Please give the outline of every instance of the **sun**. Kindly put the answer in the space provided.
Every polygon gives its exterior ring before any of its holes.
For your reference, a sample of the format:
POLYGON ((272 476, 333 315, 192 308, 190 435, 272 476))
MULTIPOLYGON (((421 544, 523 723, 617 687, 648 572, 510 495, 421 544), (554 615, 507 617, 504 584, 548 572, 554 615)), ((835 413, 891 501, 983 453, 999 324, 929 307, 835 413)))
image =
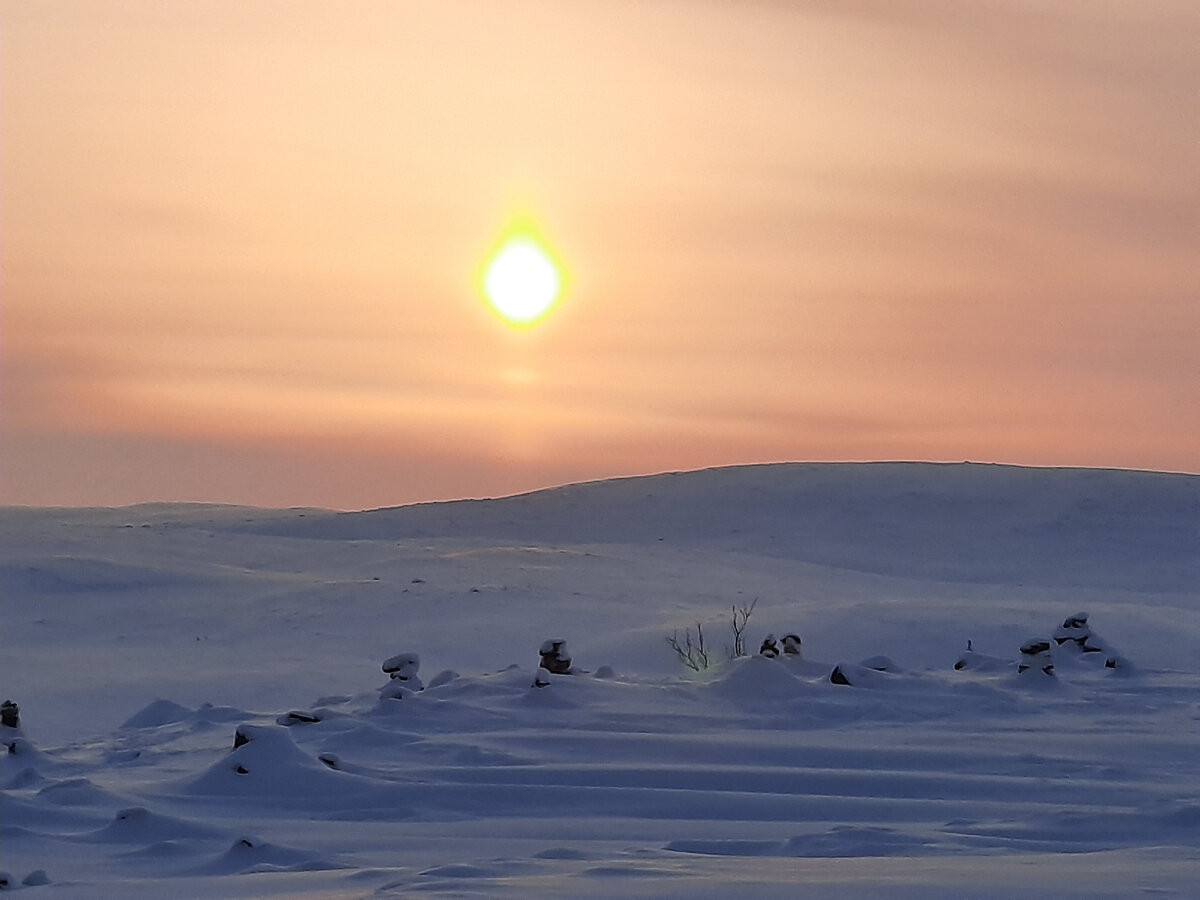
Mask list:
POLYGON ((483 271, 482 290, 488 302, 505 321, 514 325, 532 325, 546 315, 558 299, 562 291, 563 279, 560 268, 544 245, 531 234, 516 234, 505 239, 488 260, 483 271))

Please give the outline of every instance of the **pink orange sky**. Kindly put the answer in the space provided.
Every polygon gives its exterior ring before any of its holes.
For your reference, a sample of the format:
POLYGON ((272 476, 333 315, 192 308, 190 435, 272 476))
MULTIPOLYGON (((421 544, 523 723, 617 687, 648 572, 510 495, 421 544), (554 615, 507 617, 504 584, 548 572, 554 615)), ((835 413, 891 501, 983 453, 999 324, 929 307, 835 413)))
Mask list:
POLYGON ((799 0, 795 2, 310 2, 247 0, 0 0, 2 47, 2 375, 0 503, 79 506, 186 500, 352 508, 506 493, 590 478, 766 460, 935 459, 1200 471, 1200 9, 1193 1, 999 0, 799 0), (515 330, 489 311, 476 290, 477 271, 499 235, 517 218, 533 222, 566 266, 569 290, 540 325, 515 330))

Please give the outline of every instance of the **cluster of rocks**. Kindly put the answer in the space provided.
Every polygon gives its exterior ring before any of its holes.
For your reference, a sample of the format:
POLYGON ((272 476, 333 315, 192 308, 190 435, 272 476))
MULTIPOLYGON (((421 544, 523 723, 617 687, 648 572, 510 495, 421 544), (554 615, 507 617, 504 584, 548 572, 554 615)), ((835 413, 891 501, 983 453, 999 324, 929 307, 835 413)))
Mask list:
MULTIPOLYGON (((382 669, 389 677, 389 681, 380 691, 381 699, 402 699, 405 694, 423 690, 424 685, 418 674, 420 663, 419 655, 413 651, 394 655, 383 662, 382 669)), ((545 641, 540 646, 538 667, 533 686, 544 687, 549 685, 551 676, 576 674, 565 639, 553 638, 545 641)), ((434 679, 435 686, 442 676, 434 679)))
POLYGON ((794 633, 787 633, 778 641, 773 634, 768 634, 760 646, 759 655, 769 658, 776 658, 782 654, 787 655, 800 656, 802 641, 799 635, 794 633))
POLYGON ((1038 666, 1044 674, 1054 675, 1053 655, 1071 654, 1096 659, 1103 659, 1103 666, 1108 669, 1120 669, 1128 667, 1126 661, 1091 629, 1087 612, 1081 612, 1066 617, 1049 639, 1041 638, 1029 641, 1021 647, 1022 659, 1018 666, 1018 672, 1028 671, 1038 666))
MULTIPOLYGON (((1103 660, 1104 668, 1121 670, 1129 665, 1124 658, 1115 653, 1090 627, 1087 613, 1081 612, 1066 617, 1049 638, 1040 636, 1031 638, 1020 645, 1016 667, 1019 674, 1031 677, 1055 677, 1056 657, 1059 662, 1072 656, 1103 660)), ((972 642, 968 640, 966 651, 953 663, 956 670, 968 669, 997 671, 1012 668, 1012 661, 975 652, 972 642)))

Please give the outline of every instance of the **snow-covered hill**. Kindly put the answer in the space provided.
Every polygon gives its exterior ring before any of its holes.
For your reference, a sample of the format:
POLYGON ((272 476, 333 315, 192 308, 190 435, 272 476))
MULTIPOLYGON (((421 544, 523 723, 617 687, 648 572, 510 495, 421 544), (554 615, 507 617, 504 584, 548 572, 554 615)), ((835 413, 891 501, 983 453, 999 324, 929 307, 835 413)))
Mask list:
POLYGON ((885 463, 748 466, 580 484, 515 497, 349 513, 186 505, 0 511, 0 693, 19 704, 20 728, 3 733, 0 865, 14 883, 68 897, 500 895, 658 896, 795 895, 822 896, 1127 896, 1145 891, 1187 896, 1200 877, 1200 477, 1141 472, 885 463), (694 636, 701 624, 712 664, 698 673, 683 666, 664 638, 694 636), (565 638, 576 673, 538 676, 538 650, 547 638, 565 638), (727 660, 732 608, 751 608, 744 659, 727 660), (755 656, 764 636, 802 635, 802 655, 755 656), (424 690, 380 671, 385 660, 407 675, 418 653, 424 690), (1032 637, 1051 645, 1046 654, 1020 653, 1032 637))
POLYGON ((267 522, 246 528, 257 533, 340 540, 433 537, 473 537, 538 544, 650 543, 655 541, 776 556, 814 564, 914 578, 1149 590, 1183 590, 1200 583, 1200 476, 1096 469, 1042 469, 992 465, 909 463, 844 464, 775 464, 724 468, 584 483, 509 498, 422 505, 267 522))

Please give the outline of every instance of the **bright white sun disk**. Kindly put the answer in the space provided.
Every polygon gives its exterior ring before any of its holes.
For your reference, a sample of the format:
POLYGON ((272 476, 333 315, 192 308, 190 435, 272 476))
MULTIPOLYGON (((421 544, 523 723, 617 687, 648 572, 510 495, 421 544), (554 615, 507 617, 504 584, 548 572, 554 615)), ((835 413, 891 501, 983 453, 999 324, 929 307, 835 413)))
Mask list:
POLYGON ((484 292, 491 305, 508 321, 519 324, 531 323, 548 311, 558 297, 561 287, 561 277, 553 261, 539 244, 530 238, 517 237, 504 244, 488 264, 483 281, 484 292))

